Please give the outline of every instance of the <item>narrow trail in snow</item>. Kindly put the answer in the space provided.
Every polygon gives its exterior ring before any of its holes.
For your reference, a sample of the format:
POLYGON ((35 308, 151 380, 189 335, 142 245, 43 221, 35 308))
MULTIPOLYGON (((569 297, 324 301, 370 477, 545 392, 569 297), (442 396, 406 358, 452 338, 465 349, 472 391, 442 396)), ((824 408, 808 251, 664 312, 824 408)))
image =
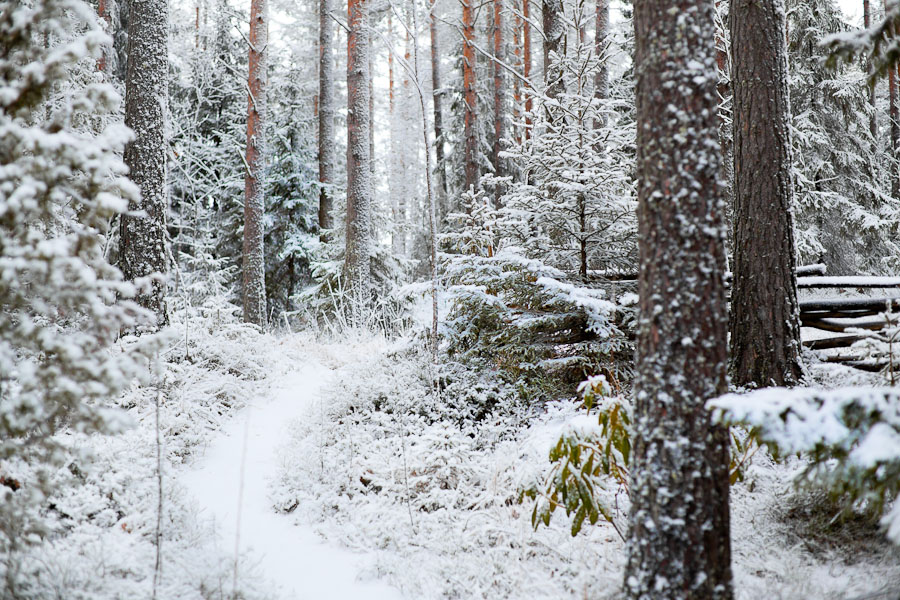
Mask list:
POLYGON ((279 467, 277 450, 287 440, 289 422, 303 414, 332 374, 327 368, 316 362, 310 362, 282 378, 267 397, 258 398, 226 423, 197 462, 180 473, 179 479, 199 504, 205 517, 213 518, 226 554, 233 556, 236 548, 240 557, 239 571, 255 564, 255 570, 281 589, 279 600, 360 600, 394 600, 402 597, 396 589, 378 581, 362 582, 355 580, 367 557, 324 542, 308 527, 296 526, 292 517, 275 512, 268 497, 269 482, 277 476, 279 467), (242 455, 244 467, 241 478, 242 455))

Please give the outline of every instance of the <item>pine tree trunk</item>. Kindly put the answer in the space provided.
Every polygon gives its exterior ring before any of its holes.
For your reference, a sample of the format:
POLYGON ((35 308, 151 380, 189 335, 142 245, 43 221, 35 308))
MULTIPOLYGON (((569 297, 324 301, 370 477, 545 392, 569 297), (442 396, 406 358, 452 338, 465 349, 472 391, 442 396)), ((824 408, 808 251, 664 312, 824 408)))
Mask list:
POLYGON ((523 74, 528 86, 525 91, 525 110, 526 114, 525 125, 525 138, 528 139, 531 134, 532 119, 531 114, 533 103, 532 97, 533 93, 533 88, 531 80, 531 69, 532 65, 531 54, 531 34, 530 11, 530 0, 522 0, 523 16, 523 74))
MULTIPOLYGON (((868 86, 868 99, 872 113, 870 117, 870 130, 873 140, 877 138, 877 120, 876 113, 875 90, 875 85, 868 86)), ((871 13, 870 0, 863 0, 864 26, 867 30, 871 24, 871 13)), ((866 69, 867 73, 871 73, 871 66, 867 61, 866 69)))
POLYGON ((724 276, 721 266, 725 237, 724 215, 718 182, 720 156, 717 138, 714 15, 713 0, 695 0, 687 5, 669 0, 643 0, 635 4, 637 142, 639 246, 641 266, 639 280, 640 311, 636 362, 634 451, 631 476, 631 510, 625 588, 628 598, 726 600, 732 598, 729 521, 728 445, 726 429, 712 425, 704 403, 726 391, 727 339, 724 276))
MULTIPOLYGON (((124 160, 130 171, 129 177, 139 188, 141 197, 139 206, 134 207, 145 212, 146 216, 121 215, 120 246, 121 268, 126 279, 133 280, 157 273, 165 274, 167 270, 166 225, 167 192, 166 183, 166 170, 165 107, 167 100, 168 68, 168 13, 167 0, 133 0, 130 4, 128 62, 126 81, 125 123, 134 133, 134 139, 125 147, 124 160)), ((167 323, 165 308, 165 285, 157 280, 150 290, 139 294, 137 299, 140 304, 154 313, 160 325, 167 323)))
POLYGON ((348 96, 347 141, 347 194, 345 276, 351 298, 352 318, 355 324, 361 325, 370 291, 371 269, 370 265, 372 184, 370 145, 369 42, 369 0, 348 0, 348 13, 347 90, 348 96))
MULTIPOLYGON (((897 86, 897 76, 898 72, 896 67, 889 68, 889 108, 890 132, 891 156, 893 160, 893 165, 890 170, 891 176, 891 194, 894 199, 900 198, 900 174, 898 174, 898 163, 897 159, 900 148, 900 107, 898 107, 897 86)), ((885 0, 884 6, 886 14, 891 8, 891 4, 885 0)))
POLYGON ((734 255, 730 327, 733 382, 739 385, 794 385, 801 379, 799 313, 796 282, 796 251, 794 246, 787 68, 784 5, 776 0, 734 0, 730 7, 733 105, 734 171, 734 255))
POLYGON ((248 170, 245 179, 245 188, 242 272, 243 276, 243 316, 245 321, 265 328, 266 322, 265 270, 263 238, 264 200, 264 187, 265 149, 264 128, 266 116, 267 50, 267 33, 268 27, 267 0, 251 0, 249 47, 248 105, 246 159, 248 170))
POLYGON ((318 213, 319 230, 325 231, 333 228, 333 191, 335 162, 335 130, 333 34, 334 27, 332 20, 333 0, 320 0, 319 47, 319 83, 318 140, 318 160, 320 191, 318 213))
MULTIPOLYGON (((388 185, 391 201, 393 227, 391 232, 392 238, 392 251, 395 256, 403 256, 403 245, 400 225, 402 221, 400 217, 400 197, 402 193, 399 184, 401 180, 399 165, 401 161, 400 130, 403 125, 399 120, 396 108, 394 66, 393 51, 388 53, 389 112, 390 124, 390 138, 391 150, 388 167, 388 185)), ((393 45, 394 35, 392 23, 392 15, 389 10, 387 19, 388 27, 388 36, 393 45)))
POLYGON ((369 108, 368 112, 369 118, 369 164, 370 170, 374 175, 375 165, 375 151, 374 98, 374 79, 372 75, 374 73, 373 62, 373 56, 374 52, 372 47, 371 32, 368 32, 368 39, 369 48, 368 57, 368 70, 370 75, 368 81, 369 108))
POLYGON ((543 50, 545 95, 554 99, 562 90, 561 72, 559 68, 554 68, 552 64, 552 53, 562 57, 564 51, 565 35, 566 31, 562 0, 542 0, 542 20, 544 37, 543 50))
MULTIPOLYGON (((504 165, 500 155, 502 148, 502 140, 505 136, 505 120, 504 99, 506 94, 505 85, 505 72, 497 60, 492 61, 494 90, 494 138, 492 152, 492 161, 496 176, 501 177, 506 175, 504 165)), ((493 0, 493 49, 495 59, 506 61, 503 42, 502 0, 493 0)), ((498 205, 503 191, 502 186, 497 185, 495 192, 495 200, 498 205)))
MULTIPOLYGON (((111 21, 108 4, 107 0, 99 0, 97 10, 98 16, 105 25, 107 32, 113 35, 111 31, 111 21)), ((111 49, 103 47, 101 56, 98 60, 97 69, 101 72, 107 72, 108 54, 111 49)))
POLYGON ((462 0, 463 57, 463 87, 465 107, 464 111, 464 182, 465 190, 473 189, 478 185, 479 173, 477 159, 478 149, 477 144, 476 119, 475 58, 474 45, 474 16, 472 4, 473 0, 462 0))
POLYGON ((435 146, 436 170, 438 185, 439 206, 441 207, 441 213, 445 213, 448 191, 443 140, 443 122, 442 99, 443 92, 441 88, 440 59, 439 41, 435 11, 435 0, 430 0, 429 24, 431 40, 431 58, 432 88, 435 146))
MULTIPOLYGON (((609 26, 609 0, 596 0, 595 45, 595 52, 600 61, 595 76, 594 86, 595 84, 594 97, 600 100, 607 100, 609 96, 609 79, 607 61, 609 26)), ((604 114, 594 122, 594 128, 600 128, 606 125, 606 118, 604 114)))

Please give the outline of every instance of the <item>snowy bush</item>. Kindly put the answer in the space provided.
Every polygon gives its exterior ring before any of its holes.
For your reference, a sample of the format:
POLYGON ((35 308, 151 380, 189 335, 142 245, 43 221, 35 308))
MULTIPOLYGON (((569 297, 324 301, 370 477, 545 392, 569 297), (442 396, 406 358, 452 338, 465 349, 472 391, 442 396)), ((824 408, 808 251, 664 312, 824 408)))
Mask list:
POLYGON ((495 253, 450 255, 444 273, 452 306, 444 328, 450 354, 471 362, 476 361, 489 368, 502 370, 510 381, 514 381, 523 395, 549 398, 572 397, 578 383, 589 376, 604 372, 611 377, 628 378, 628 369, 622 366, 630 359, 631 346, 619 325, 627 311, 608 299, 605 291, 568 282, 565 274, 535 259, 526 259, 518 248, 506 248, 495 253))
POLYGON ((77 472, 61 475, 57 468, 67 463, 72 455, 70 436, 123 429, 123 418, 109 408, 109 402, 143 372, 159 340, 151 336, 116 341, 121 331, 152 323, 152 316, 125 299, 135 294, 135 287, 122 281, 121 274, 105 259, 109 221, 126 209, 137 190, 124 177, 126 169, 119 156, 129 136, 124 127, 110 124, 120 97, 96 71, 96 59, 109 39, 101 30, 91 9, 81 0, 0 1, 0 197, 0 483, 0 552, 11 559, 2 561, 0 576, 12 591, 21 584, 16 552, 48 535, 58 525, 46 498, 77 472))
MULTIPOLYGON (((883 513, 900 490, 900 391, 893 388, 849 388, 830 390, 769 388, 742 395, 731 394, 709 402, 718 420, 729 423, 741 423, 753 428, 759 440, 769 446, 775 455, 804 454, 809 462, 796 481, 804 485, 825 488, 836 500, 841 500, 844 512, 858 507, 874 514, 883 513)), ((900 545, 900 509, 895 507, 882 520, 891 540, 900 545)))

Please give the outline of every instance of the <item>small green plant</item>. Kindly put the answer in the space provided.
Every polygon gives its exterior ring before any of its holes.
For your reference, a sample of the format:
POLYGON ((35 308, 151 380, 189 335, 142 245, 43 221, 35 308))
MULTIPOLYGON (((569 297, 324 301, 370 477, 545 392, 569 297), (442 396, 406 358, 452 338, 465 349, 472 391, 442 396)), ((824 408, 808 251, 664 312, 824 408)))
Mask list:
POLYGON ((587 412, 596 407, 599 428, 589 432, 576 431, 564 434, 550 451, 549 458, 552 466, 543 481, 521 491, 518 501, 523 502, 527 498, 533 500, 532 523, 536 530, 542 523, 548 526, 552 515, 559 508, 564 509, 567 516, 573 516, 571 531, 573 537, 579 533, 585 520, 594 525, 602 518, 613 526, 622 538, 622 534, 616 523, 608 498, 613 483, 627 491, 628 462, 631 452, 631 421, 630 410, 621 396, 611 396, 612 389, 605 377, 601 375, 590 378, 579 386, 587 412))

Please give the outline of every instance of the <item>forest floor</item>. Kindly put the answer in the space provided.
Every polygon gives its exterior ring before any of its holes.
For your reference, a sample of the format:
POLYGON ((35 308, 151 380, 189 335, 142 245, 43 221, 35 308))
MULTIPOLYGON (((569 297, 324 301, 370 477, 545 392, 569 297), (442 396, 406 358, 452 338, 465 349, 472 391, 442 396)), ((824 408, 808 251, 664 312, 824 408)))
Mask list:
MULTIPOLYGON (((77 600, 151 599, 158 547, 160 563, 155 596, 158 600, 431 599, 574 598, 618 599, 626 547, 613 526, 603 521, 571 537, 571 519, 556 513, 548 527, 532 528, 530 502, 519 503, 519 491, 548 472, 548 450, 564 431, 595 426, 574 400, 534 405, 514 400, 514 390, 456 363, 443 364, 446 386, 438 392, 431 388, 430 361, 414 337, 391 341, 367 334, 261 334, 214 309, 175 321, 153 385, 135 386, 118 403, 134 426, 118 436, 64 434, 77 453, 55 476, 67 482, 49 506, 58 530, 16 558, 29 589, 19 597, 77 600), (162 455, 162 516, 160 520, 157 451, 162 455), (156 443, 157 397, 160 443, 156 443)), ((761 450, 732 491, 733 566, 738 600, 896 598, 900 585, 900 555, 872 525, 835 526, 814 500, 794 490, 792 479, 804 465, 796 458, 777 464, 761 450)), ((627 527, 627 490, 613 485, 605 492, 619 531, 627 527)), ((825 379, 844 386, 848 378, 829 366, 825 379)))

